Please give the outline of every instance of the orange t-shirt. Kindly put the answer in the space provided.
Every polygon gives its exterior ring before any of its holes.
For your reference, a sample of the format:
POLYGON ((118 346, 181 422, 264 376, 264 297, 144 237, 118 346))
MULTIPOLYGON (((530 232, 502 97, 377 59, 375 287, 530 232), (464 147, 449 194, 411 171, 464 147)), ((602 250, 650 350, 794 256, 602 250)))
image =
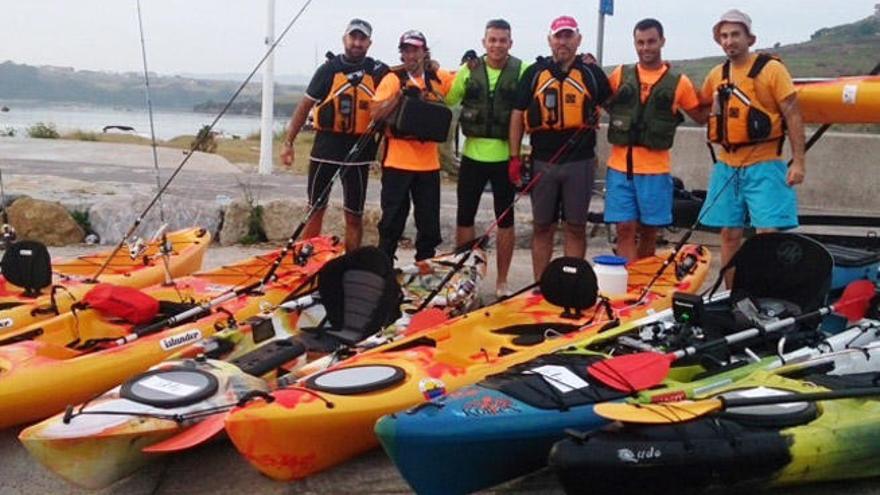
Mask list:
MULTIPOLYGON (((637 174, 667 174, 671 172, 671 155, 670 150, 654 150, 641 146, 633 146, 633 171, 637 174)), ((700 104, 694 85, 686 75, 682 74, 676 87, 672 109, 673 111, 684 110, 689 111, 697 108, 700 104)), ((666 66, 651 70, 643 68, 637 64, 637 68, 639 76, 641 101, 646 102, 653 87, 667 70, 666 66)), ((613 144, 607 164, 609 168, 622 172, 627 172, 627 146, 613 144)), ((617 91, 621 83, 623 66, 618 66, 609 77, 609 83, 612 91, 617 91)))
MULTIPOLYGON (((389 131, 387 135, 385 156, 382 162, 383 166, 397 169, 413 171, 435 171, 440 169, 438 143, 394 138, 389 131)), ((400 78, 394 73, 389 73, 381 81, 373 98, 375 102, 385 101, 401 91, 400 78)), ((441 69, 436 72, 441 83, 431 80, 432 89, 444 96, 450 91, 455 76, 447 71, 441 69)), ((410 76, 407 85, 414 85, 422 89, 425 89, 424 75, 417 77, 410 76)))
MULTIPOLYGON (((757 100, 768 111, 781 114, 780 103, 796 92, 790 74, 783 64, 775 60, 769 62, 758 75, 755 81, 756 95, 757 100)), ((778 141, 772 141, 749 146, 743 146, 731 152, 719 148, 719 160, 733 167, 742 167, 765 161, 779 159, 778 151, 779 145, 778 141)), ((722 84, 722 65, 717 65, 707 75, 700 92, 700 98, 704 105, 713 105, 715 89, 722 84)), ((746 79, 757 54, 752 53, 748 62, 740 66, 731 64, 730 77, 732 83, 746 79)))

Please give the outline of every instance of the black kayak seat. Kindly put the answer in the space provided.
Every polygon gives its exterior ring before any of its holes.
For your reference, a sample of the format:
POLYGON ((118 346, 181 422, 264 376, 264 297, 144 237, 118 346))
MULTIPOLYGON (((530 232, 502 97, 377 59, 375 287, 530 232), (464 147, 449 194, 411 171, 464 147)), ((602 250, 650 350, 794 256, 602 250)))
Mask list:
POLYGON ((328 262, 318 274, 318 293, 325 308, 330 329, 326 333, 346 345, 354 345, 377 332, 382 328, 396 320, 400 315, 401 290, 390 258, 376 247, 369 246, 360 248, 328 262))
POLYGON ((51 258, 45 245, 37 241, 23 240, 15 243, 8 247, 0 261, 0 268, 5 279, 15 285, 25 289, 25 295, 29 297, 36 297, 42 289, 50 286, 52 282, 51 258))
POLYGON ((746 297, 755 298, 773 298, 789 301, 799 306, 804 313, 815 310, 824 305, 831 285, 834 262, 830 253, 821 243, 799 234, 774 232, 758 234, 748 239, 736 253, 726 266, 722 267, 719 277, 713 288, 713 292, 719 285, 725 273, 731 269, 735 269, 731 291, 733 301, 746 297))

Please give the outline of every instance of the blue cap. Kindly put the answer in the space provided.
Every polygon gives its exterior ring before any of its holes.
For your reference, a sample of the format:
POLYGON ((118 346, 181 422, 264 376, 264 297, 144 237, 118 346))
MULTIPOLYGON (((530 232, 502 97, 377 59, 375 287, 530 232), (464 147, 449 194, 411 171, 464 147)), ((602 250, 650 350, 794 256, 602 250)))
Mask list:
POLYGON ((627 259, 622 257, 611 255, 601 255, 593 258, 593 261, 597 264, 603 265, 620 266, 626 265, 627 259))

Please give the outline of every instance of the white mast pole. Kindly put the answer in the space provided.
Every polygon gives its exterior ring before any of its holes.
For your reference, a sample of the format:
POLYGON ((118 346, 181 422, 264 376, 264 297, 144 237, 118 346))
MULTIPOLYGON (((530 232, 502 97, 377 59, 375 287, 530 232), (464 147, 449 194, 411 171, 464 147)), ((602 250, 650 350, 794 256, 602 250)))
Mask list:
MULTIPOLYGON (((267 175, 272 173, 273 165, 273 145, 274 131, 273 127, 274 117, 274 51, 265 61, 262 83, 261 140, 259 170, 260 175, 267 175)), ((266 47, 270 47, 274 42, 275 7, 275 0, 267 0, 267 23, 265 43, 266 47)))

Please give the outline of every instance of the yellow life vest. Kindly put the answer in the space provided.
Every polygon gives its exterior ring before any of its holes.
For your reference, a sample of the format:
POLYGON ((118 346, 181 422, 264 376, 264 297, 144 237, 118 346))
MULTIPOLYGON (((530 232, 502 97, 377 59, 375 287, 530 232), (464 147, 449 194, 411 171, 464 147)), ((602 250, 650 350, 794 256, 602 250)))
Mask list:
POLYGON ((722 71, 722 82, 715 90, 715 100, 707 127, 708 141, 720 144, 726 151, 734 151, 740 147, 778 140, 780 155, 785 135, 785 125, 782 113, 763 107, 758 100, 754 82, 768 61, 780 59, 767 54, 758 54, 745 79, 734 84, 730 80, 730 61, 725 62, 722 71))
POLYGON ((340 70, 334 74, 330 90, 327 96, 314 107, 313 112, 314 126, 316 130, 357 135, 365 133, 371 119, 369 105, 381 78, 366 70, 362 69, 354 72, 344 73, 340 70))
POLYGON ((545 59, 537 62, 546 66, 537 71, 532 83, 533 96, 530 104, 524 114, 525 130, 530 133, 541 131, 560 131, 580 128, 595 129, 598 124, 599 113, 594 101, 595 84, 585 69, 575 62, 566 74, 562 74, 552 62, 545 59))

